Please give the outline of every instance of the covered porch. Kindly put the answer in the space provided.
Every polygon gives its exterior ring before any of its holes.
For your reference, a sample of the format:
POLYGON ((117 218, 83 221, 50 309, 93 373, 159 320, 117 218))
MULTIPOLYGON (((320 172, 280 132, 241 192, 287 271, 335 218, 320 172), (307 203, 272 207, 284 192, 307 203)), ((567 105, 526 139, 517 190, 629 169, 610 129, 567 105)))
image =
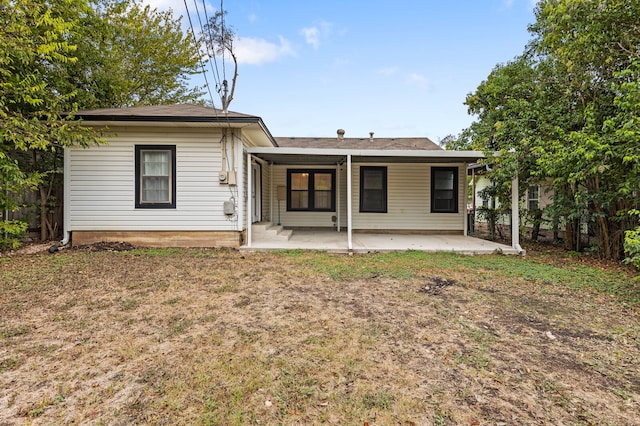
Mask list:
POLYGON ((412 250, 430 252, 452 252, 464 254, 491 254, 495 253, 510 254, 519 254, 518 250, 510 246, 464 235, 430 235, 379 233, 369 232, 356 232, 352 234, 352 246, 350 250, 346 230, 341 232, 332 229, 304 230, 286 230, 268 223, 253 224, 253 235, 251 245, 244 244, 239 250, 249 251, 296 250, 318 250, 337 253, 346 253, 350 252, 359 253, 400 251, 412 250))
MULTIPOLYGON (((338 148, 326 149, 312 148, 254 147, 246 150, 247 197, 246 236, 242 250, 270 250, 305 249, 341 252, 369 252, 414 250, 427 251, 444 251, 474 254, 500 253, 515 254, 522 252, 515 232, 512 247, 467 236, 467 181, 465 177, 467 164, 477 161, 484 154, 476 151, 361 149, 338 148), (331 201, 324 204, 325 210, 301 211, 293 204, 292 178, 293 174, 321 176, 331 183, 331 201), (362 173, 370 169, 383 169, 384 209, 379 211, 366 210, 363 201, 362 173), (433 199, 438 186, 434 186, 434 170, 450 173, 455 182, 450 192, 450 211, 438 211, 433 199)), ((513 199, 518 200, 517 183, 513 192, 513 199)), ((513 228, 518 229, 517 221, 513 228)))

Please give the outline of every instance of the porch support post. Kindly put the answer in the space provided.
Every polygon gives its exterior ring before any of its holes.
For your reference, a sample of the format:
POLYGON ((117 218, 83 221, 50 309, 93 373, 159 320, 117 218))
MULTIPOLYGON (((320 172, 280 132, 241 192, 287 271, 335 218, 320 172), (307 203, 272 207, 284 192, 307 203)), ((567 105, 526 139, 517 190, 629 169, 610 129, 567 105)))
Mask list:
POLYGON ((352 158, 350 153, 347 156, 347 222, 348 250, 352 251, 353 247, 352 236, 352 158))
POLYGON ((336 186, 337 186, 336 190, 337 194, 336 198, 336 224, 337 232, 340 232, 341 226, 340 214, 341 208, 341 202, 340 204, 341 196, 341 188, 340 169, 340 165, 341 164, 337 163, 336 170, 336 186))
POLYGON ((273 164, 269 162, 268 168, 269 166, 269 180, 270 184, 269 193, 269 206, 270 216, 269 220, 272 224, 274 221, 274 195, 273 188, 274 190, 273 177, 273 164))
POLYGON ((512 198, 511 203, 512 219, 511 224, 512 242, 512 246, 518 253, 522 253, 522 249, 519 243, 519 182, 517 172, 512 182, 512 198))
POLYGON ((247 210, 246 214, 247 232, 247 247, 251 247, 252 243, 252 228, 252 201, 252 157, 251 153, 247 153, 247 181, 246 185, 247 191, 246 195, 247 201, 247 210))
POLYGON ((466 178, 466 176, 468 164, 465 164, 464 169, 465 174, 464 185, 464 195, 465 193, 464 199, 465 201, 463 206, 464 212, 463 227, 464 231, 463 232, 464 236, 468 236, 468 230, 469 232, 468 225, 469 218, 468 201, 468 186, 469 188, 468 182, 466 178))

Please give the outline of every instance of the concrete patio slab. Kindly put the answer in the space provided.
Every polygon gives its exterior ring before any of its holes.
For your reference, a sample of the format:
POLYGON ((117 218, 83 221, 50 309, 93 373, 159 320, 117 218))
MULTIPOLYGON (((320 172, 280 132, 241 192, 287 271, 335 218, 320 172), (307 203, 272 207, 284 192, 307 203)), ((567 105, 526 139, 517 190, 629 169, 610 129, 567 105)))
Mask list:
MULTIPOLYGON (((402 251, 411 250, 434 252, 454 252, 468 254, 489 254, 493 253, 512 254, 519 254, 516 250, 507 245, 467 236, 455 235, 419 235, 397 234, 354 233, 352 239, 354 253, 402 251)), ((248 251, 262 251, 300 249, 344 253, 348 252, 347 233, 330 230, 295 230, 288 241, 277 241, 260 238, 252 238, 251 246, 242 246, 239 250, 248 251)))

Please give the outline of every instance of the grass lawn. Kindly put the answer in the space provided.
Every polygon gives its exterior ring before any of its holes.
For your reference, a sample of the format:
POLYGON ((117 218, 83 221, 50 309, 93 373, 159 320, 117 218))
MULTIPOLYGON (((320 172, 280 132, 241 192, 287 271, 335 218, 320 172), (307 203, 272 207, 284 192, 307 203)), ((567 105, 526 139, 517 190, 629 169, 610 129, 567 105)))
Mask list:
POLYGON ((244 253, 228 250, 137 249, 120 252, 69 249, 55 254, 34 254, 0 258, 0 424, 322 424, 385 425, 640 424, 640 282, 631 270, 560 252, 530 251, 528 256, 468 256, 414 252, 346 256, 314 252, 244 253))

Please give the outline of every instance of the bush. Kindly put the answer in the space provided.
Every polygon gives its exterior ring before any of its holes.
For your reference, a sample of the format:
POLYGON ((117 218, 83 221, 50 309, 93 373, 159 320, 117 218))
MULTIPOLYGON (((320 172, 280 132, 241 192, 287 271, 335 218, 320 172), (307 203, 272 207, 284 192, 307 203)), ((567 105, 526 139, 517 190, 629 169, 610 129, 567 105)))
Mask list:
POLYGON ((15 249, 20 245, 20 238, 26 235, 27 223, 19 220, 12 220, 10 221, 0 221, 0 250, 15 249))
POLYGON ((623 261, 626 263, 630 263, 640 269, 640 226, 634 230, 625 231, 625 236, 624 247, 625 253, 628 257, 623 261))

